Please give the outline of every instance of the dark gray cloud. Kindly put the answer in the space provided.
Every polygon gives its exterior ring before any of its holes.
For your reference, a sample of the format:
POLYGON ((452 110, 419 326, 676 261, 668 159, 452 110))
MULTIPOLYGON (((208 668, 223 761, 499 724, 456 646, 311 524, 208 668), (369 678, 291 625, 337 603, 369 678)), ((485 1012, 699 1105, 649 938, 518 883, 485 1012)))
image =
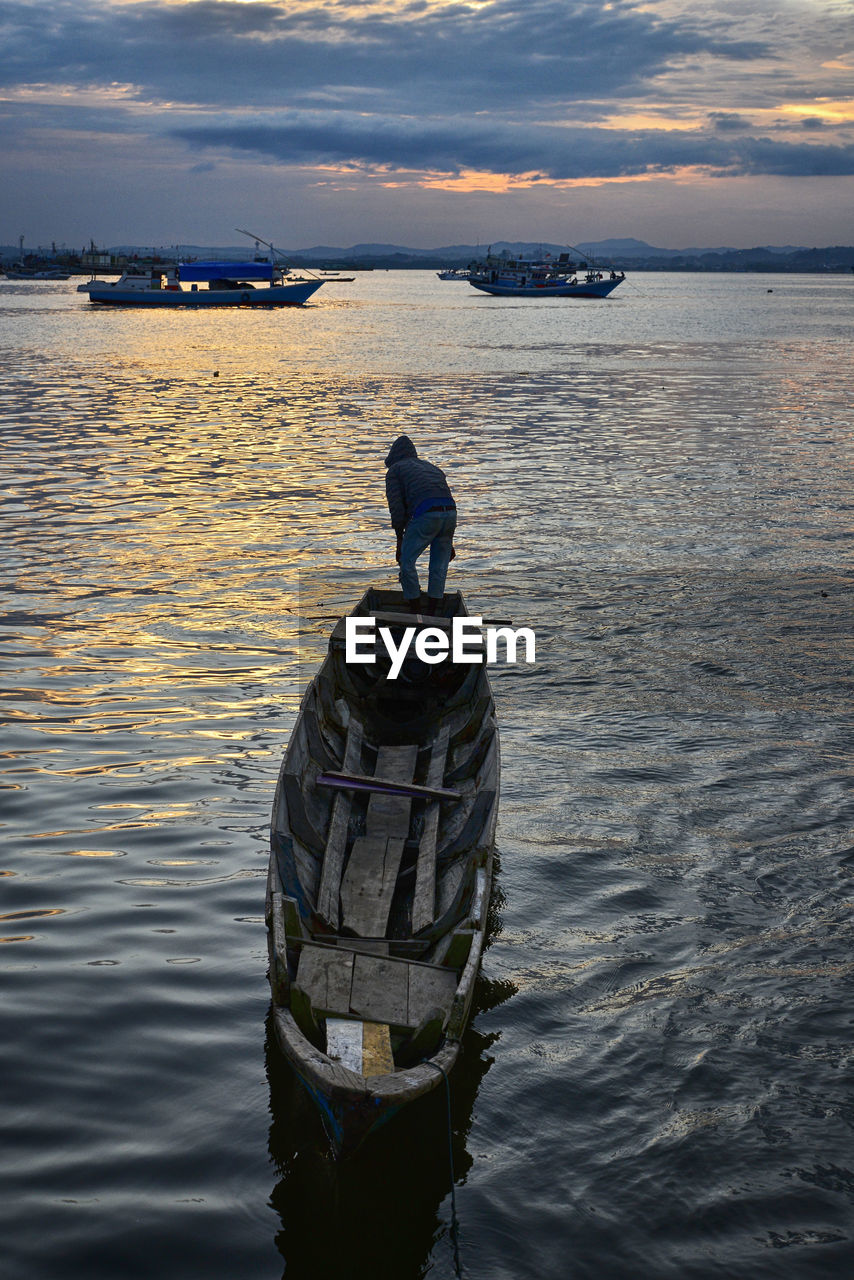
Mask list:
POLYGON ((719 132, 733 132, 742 133, 751 130, 752 126, 750 121, 745 117, 737 113, 727 112, 712 112, 709 117, 712 127, 719 132))
POLYGON ((494 125, 484 121, 406 121, 302 112, 277 125, 263 124, 190 126, 176 130, 176 135, 194 148, 247 152, 292 164, 330 163, 410 171, 414 168, 459 174, 466 169, 511 173, 533 173, 547 180, 641 176, 697 165, 719 174, 854 175, 854 146, 822 145, 723 133, 715 129, 701 131, 625 130, 494 125))
POLYGON ((151 2, 116 7, 85 0, 56 0, 51 6, 7 0, 0 7, 0 34, 3 44, 0 84, 59 82, 74 85, 132 81, 143 96, 221 105, 273 105, 342 91, 381 96, 387 108, 420 110, 429 99, 442 101, 449 109, 521 108, 525 111, 587 97, 599 99, 632 97, 673 65, 708 56, 741 63, 768 53, 765 43, 734 38, 723 22, 665 19, 620 0, 606 8, 591 0, 499 0, 485 8, 409 6, 405 17, 324 6, 290 9, 273 4, 202 0, 178 6, 151 2))

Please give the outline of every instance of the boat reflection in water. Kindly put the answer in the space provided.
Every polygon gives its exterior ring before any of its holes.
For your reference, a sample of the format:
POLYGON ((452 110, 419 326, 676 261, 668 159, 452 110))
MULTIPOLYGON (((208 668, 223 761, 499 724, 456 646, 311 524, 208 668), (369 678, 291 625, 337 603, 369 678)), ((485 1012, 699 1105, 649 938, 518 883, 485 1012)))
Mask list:
MULTIPOLYGON (((271 1110, 269 1150, 279 1176, 270 1201, 283 1226, 276 1242, 284 1261, 287 1280, 339 1280, 404 1280, 425 1275, 434 1251, 443 1257, 442 1274, 453 1274, 455 1251, 453 1203, 443 1204, 452 1193, 451 1158, 456 1185, 463 1183, 474 1161, 466 1147, 478 1090, 494 1059, 490 1052, 501 1032, 483 1034, 470 1024, 463 1037, 460 1056, 450 1080, 450 1152, 448 1136, 448 1101, 444 1088, 422 1097, 399 1115, 393 1125, 380 1129, 352 1157, 337 1161, 331 1153, 316 1107, 278 1050, 271 1014, 268 1020, 266 1054, 271 1110)), ((516 992, 512 984, 478 977, 474 1016, 498 1006, 516 992)), ((461 1232, 465 1234, 465 1214, 461 1210, 461 1232)), ((464 1244, 459 1247, 465 1264, 464 1244)))

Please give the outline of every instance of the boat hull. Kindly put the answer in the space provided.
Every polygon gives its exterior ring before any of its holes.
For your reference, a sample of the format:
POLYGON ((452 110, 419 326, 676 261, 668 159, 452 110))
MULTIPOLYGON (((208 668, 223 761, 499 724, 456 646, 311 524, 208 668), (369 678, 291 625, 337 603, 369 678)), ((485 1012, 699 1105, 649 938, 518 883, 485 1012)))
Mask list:
MULTIPOLYGON (((438 1088, 456 1063, 471 1007, 485 940, 493 867, 500 766, 498 736, 493 699, 484 666, 445 661, 438 666, 414 663, 399 685, 381 671, 347 662, 343 618, 332 632, 328 656, 307 690, 283 761, 273 807, 266 910, 273 1025, 279 1049, 314 1102, 334 1154, 346 1157, 408 1104, 438 1088), (380 881, 389 889, 385 908, 363 925, 353 904, 382 892, 380 881), (385 850, 364 872, 354 895, 353 869, 378 841, 385 850), (409 780, 391 781, 389 761, 409 755, 414 765, 409 780), (385 867, 394 845, 401 860, 387 878, 385 867), (385 1038, 387 1053, 373 1056, 376 1032, 385 1038)), ((370 590, 354 612, 402 629, 415 621, 399 592, 370 590)), ((448 598, 448 617, 466 614, 459 595, 448 598)))
POLYGON ((358 1151, 368 1138, 391 1121, 408 1104, 434 1091, 451 1071, 459 1054, 459 1042, 447 1042, 432 1060, 433 1066, 425 1065, 394 1076, 395 1090, 390 1092, 385 1077, 363 1078, 331 1064, 321 1054, 314 1059, 306 1053, 299 1030, 287 1011, 274 1007, 274 1029, 279 1049, 314 1104, 330 1147, 336 1158, 345 1159, 358 1151))
POLYGON ((491 283, 469 280, 473 288, 494 296, 532 298, 555 297, 605 298, 622 283, 622 279, 587 282, 536 285, 521 287, 515 284, 498 281, 491 283))
POLYGON ((178 308, 292 306, 304 304, 325 282, 319 280, 301 282, 266 288, 209 290, 165 289, 122 289, 114 286, 90 287, 87 291, 91 302, 96 304, 143 307, 178 308))

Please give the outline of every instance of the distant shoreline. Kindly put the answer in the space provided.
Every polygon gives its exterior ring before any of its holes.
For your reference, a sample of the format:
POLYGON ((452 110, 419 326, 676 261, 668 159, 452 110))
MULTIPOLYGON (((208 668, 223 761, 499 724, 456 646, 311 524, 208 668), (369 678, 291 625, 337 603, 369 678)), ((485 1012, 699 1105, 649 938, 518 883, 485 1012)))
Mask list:
MULTIPOLYGON (((617 241, 613 248, 604 241, 601 246, 588 246, 592 251, 572 250, 580 262, 602 267, 615 265, 629 273, 672 272, 836 275, 854 272, 854 246, 832 246, 821 248, 726 250, 702 250, 682 254, 670 250, 639 252, 637 248, 620 253, 617 241)), ((29 270, 60 269, 73 275, 118 274, 128 265, 163 266, 179 260, 206 257, 243 261, 243 255, 228 250, 179 245, 173 252, 137 250, 130 246, 80 254, 40 250, 22 255, 20 247, 0 246, 0 271, 22 263, 29 270)), ((381 246, 357 246, 350 250, 333 250, 327 255, 302 251, 283 251, 279 258, 293 269, 357 272, 400 270, 436 271, 463 266, 486 256, 483 247, 457 246, 447 250, 423 251, 396 249, 390 252, 366 252, 381 246)), ((512 256, 531 257, 538 254, 536 245, 507 246, 512 256)), ((538 253, 547 257, 557 246, 541 246, 538 253)), ((493 246, 493 254, 505 248, 504 244, 493 246)))

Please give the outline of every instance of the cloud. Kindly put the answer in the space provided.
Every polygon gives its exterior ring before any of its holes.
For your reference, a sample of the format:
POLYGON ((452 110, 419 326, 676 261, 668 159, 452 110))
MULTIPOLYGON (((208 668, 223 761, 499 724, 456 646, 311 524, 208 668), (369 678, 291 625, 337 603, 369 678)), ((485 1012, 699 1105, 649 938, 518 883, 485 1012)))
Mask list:
POLYGON ((743 132, 752 129, 751 123, 745 116, 732 112, 712 112, 709 117, 712 127, 719 132, 743 132))
POLYGON ((0 129, 4 149, 31 181, 34 168, 68 170, 68 191, 85 167, 89 199, 100 162, 104 192, 135 191, 140 156, 145 155, 151 184, 184 181, 189 165, 200 183, 213 167, 264 158, 266 175, 304 170, 306 186, 343 171, 419 189, 440 177, 463 188, 469 174, 481 174, 481 190, 505 190, 504 176, 523 185, 616 181, 692 172, 738 176, 851 176, 850 33, 844 6, 801 0, 753 0, 749 10, 728 0, 544 0, 186 0, 0 0, 0 129))
POLYGON ((485 121, 408 120, 351 115, 295 112, 277 124, 259 123, 190 126, 175 131, 190 146, 264 155, 284 164, 332 164, 456 173, 471 170, 527 174, 554 181, 646 175, 700 166, 718 174, 854 175, 854 146, 795 143, 766 137, 722 136, 718 129, 690 131, 651 130, 630 132, 593 128, 498 126, 485 121))
POLYGON ((731 37, 724 22, 664 19, 652 10, 619 0, 605 7, 590 0, 499 0, 482 6, 410 6, 401 13, 318 4, 313 7, 211 0, 172 5, 151 0, 116 6, 76 0, 56 0, 50 7, 7 0, 0 7, 0 32, 4 45, 0 82, 7 86, 55 81, 83 85, 132 77, 142 97, 161 97, 173 103, 264 105, 298 101, 303 95, 355 88, 403 111, 437 98, 453 109, 532 108, 591 96, 598 99, 633 95, 675 65, 703 56, 741 63, 766 54, 766 44, 731 37))

